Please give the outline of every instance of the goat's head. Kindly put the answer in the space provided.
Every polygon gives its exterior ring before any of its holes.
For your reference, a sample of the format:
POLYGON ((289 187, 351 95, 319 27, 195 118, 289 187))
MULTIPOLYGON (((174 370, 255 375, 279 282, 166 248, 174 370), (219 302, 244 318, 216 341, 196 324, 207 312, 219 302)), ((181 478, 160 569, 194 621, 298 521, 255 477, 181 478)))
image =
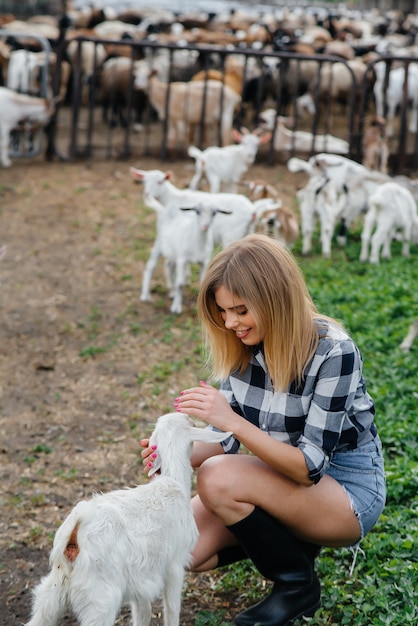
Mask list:
POLYGON ((230 432, 222 432, 216 431, 206 428, 199 428, 194 426, 190 416, 178 412, 161 415, 158 419, 155 427, 149 441, 149 446, 156 446, 156 457, 150 470, 147 476, 151 476, 157 472, 164 469, 164 463, 169 459, 173 457, 173 450, 180 452, 188 452, 190 457, 193 441, 199 441, 209 443, 220 443, 233 434, 230 432))

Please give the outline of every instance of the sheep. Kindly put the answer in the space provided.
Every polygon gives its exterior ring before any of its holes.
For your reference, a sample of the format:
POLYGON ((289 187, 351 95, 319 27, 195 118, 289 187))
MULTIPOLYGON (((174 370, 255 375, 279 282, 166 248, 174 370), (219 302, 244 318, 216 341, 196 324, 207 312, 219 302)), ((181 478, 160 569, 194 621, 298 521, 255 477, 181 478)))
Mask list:
POLYGON ((212 224, 216 214, 231 215, 232 211, 218 209, 214 206, 200 204, 196 206, 181 207, 180 211, 170 212, 166 216, 164 207, 154 198, 148 198, 148 205, 156 210, 159 220, 159 231, 157 236, 160 240, 160 253, 165 259, 165 266, 167 283, 172 301, 170 311, 175 314, 182 314, 182 292, 187 279, 187 275, 190 264, 199 264, 201 281, 212 255, 213 248, 212 224))
MULTIPOLYGON (((200 204, 217 207, 219 210, 215 216, 211 228, 211 232, 213 239, 213 245, 219 245, 223 247, 253 231, 255 226, 256 210, 253 203, 243 195, 230 193, 223 193, 211 194, 207 192, 186 189, 180 190, 170 182, 172 171, 163 172, 159 170, 144 171, 131 167, 129 171, 132 177, 136 180, 144 183, 143 197, 146 204, 155 207, 155 199, 163 206, 165 210, 158 213, 157 234, 144 273, 141 292, 141 301, 150 301, 150 282, 159 257, 163 252, 161 234, 164 228, 164 222, 176 215, 181 207, 192 207, 200 204), (223 218, 221 211, 232 211, 226 218, 227 223, 223 218)), ((171 237, 177 237, 176 233, 171 230, 171 237)))
POLYGON ((138 62, 135 72, 134 88, 146 91, 150 102, 157 112, 159 120, 165 120, 167 115, 168 128, 167 141, 169 148, 174 147, 176 140, 181 144, 185 144, 187 139, 187 131, 189 131, 189 140, 192 129, 203 121, 205 126, 220 125, 221 133, 221 144, 226 145, 230 142, 235 106, 240 103, 241 98, 234 90, 218 81, 199 81, 164 83, 159 80, 154 71, 150 71, 147 64, 138 62))
POLYGON ((178 626, 185 567, 189 564, 191 551, 198 537, 198 532, 190 504, 190 496, 192 471, 190 457, 193 441, 221 442, 231 434, 193 426, 189 416, 177 413, 169 413, 159 417, 148 444, 156 447, 156 457, 148 474, 153 479, 147 484, 94 495, 92 499, 78 502, 56 532, 50 559, 51 572, 35 587, 32 617, 26 626, 55 626, 66 611, 71 609, 83 626, 113 626, 123 604, 131 603, 133 626, 150 625, 152 602, 162 595, 163 599, 165 626, 178 626))
POLYGON ((414 199, 409 190, 395 182, 391 181, 379 186, 369 198, 369 209, 366 216, 361 238, 362 242, 360 260, 364 262, 368 261, 373 264, 379 264, 380 251, 383 245, 382 258, 391 259, 391 241, 397 229, 402 231, 402 256, 409 257, 411 239, 418 236, 418 220, 417 207, 414 199), (371 250, 369 256, 369 244, 371 240, 371 250), (370 235, 376 226, 373 236, 370 235))
POLYGON ((54 102, 46 99, 17 93, 5 87, 0 87, 0 158, 1 162, 4 167, 11 167, 11 162, 8 152, 11 132, 17 125, 21 121, 27 118, 38 121, 42 124, 47 124, 54 111, 54 102))
POLYGON ((271 236, 290 248, 299 236, 299 225, 297 217, 289 207, 283 206, 278 190, 266 181, 261 179, 257 179, 250 181, 244 181, 241 183, 248 187, 250 200, 256 204, 257 210, 257 220, 263 227, 265 234, 271 236), (270 203, 258 204, 264 200, 270 200, 270 203))
POLYGON ((233 137, 239 144, 220 147, 212 146, 202 151, 193 145, 188 148, 188 155, 195 159, 196 172, 189 186, 190 189, 198 189, 202 176, 205 175, 209 183, 211 192, 216 193, 220 191, 221 183, 230 183, 230 191, 236 192, 238 182, 254 162, 260 145, 266 143, 271 137, 271 133, 249 132, 246 128, 242 128, 240 133, 236 128, 232 130, 233 137))
POLYGON ((278 152, 313 152, 317 151, 341 154, 347 154, 350 148, 349 143, 342 139, 329 134, 321 135, 320 134, 314 135, 310 132, 299 130, 292 131, 285 125, 293 125, 295 120, 291 117, 278 116, 275 109, 270 108, 263 111, 260 115, 259 120, 260 126, 265 128, 270 131, 274 132, 273 143, 274 149, 278 152))
POLYGON ((409 352, 411 348, 414 341, 418 335, 418 319, 416 319, 411 325, 409 329, 407 334, 400 345, 400 349, 405 352, 409 352))

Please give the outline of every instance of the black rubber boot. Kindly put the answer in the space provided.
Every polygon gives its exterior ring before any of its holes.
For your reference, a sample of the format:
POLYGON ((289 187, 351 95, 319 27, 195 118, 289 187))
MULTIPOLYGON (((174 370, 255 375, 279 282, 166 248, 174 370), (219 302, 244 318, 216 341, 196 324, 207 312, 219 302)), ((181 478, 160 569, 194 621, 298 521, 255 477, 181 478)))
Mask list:
POLYGON ((236 545, 228 547, 221 549, 218 553, 218 562, 216 567, 222 567, 243 560, 248 559, 248 557, 241 545, 236 545))
POLYGON ((234 620, 237 626, 285 626, 299 617, 311 617, 321 605, 320 584, 314 569, 314 560, 320 549, 319 546, 299 540, 277 520, 260 508, 256 507, 249 516, 234 524, 227 527, 234 535, 262 575, 275 583, 269 595, 259 603, 239 614, 234 620))

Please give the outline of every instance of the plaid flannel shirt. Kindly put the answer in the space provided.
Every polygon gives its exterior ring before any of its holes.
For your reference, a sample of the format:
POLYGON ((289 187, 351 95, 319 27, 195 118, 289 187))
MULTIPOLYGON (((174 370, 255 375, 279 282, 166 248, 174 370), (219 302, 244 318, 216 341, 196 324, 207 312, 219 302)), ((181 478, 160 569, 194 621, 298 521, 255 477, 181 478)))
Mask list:
MULTIPOLYGON (((334 452, 353 449, 372 440, 377 437, 377 431, 373 421, 375 410, 374 404, 367 392, 362 373, 362 359, 359 349, 348 335, 341 328, 327 324, 325 330, 321 321, 320 339, 315 355, 307 366, 302 384, 298 387, 292 383, 286 392, 275 392, 265 364, 262 345, 256 346, 250 363, 243 375, 235 371, 221 384, 220 389, 234 410, 274 438, 299 448, 305 456, 310 478, 314 483, 318 482, 326 471, 334 452)), ((241 445, 232 435, 222 443, 225 453, 236 453, 241 445)))

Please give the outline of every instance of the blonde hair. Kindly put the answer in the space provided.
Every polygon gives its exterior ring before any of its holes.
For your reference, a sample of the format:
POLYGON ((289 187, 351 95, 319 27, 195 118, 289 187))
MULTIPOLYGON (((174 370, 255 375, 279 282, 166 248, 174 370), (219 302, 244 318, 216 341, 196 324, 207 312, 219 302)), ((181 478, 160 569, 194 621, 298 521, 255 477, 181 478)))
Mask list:
POLYGON ((264 355, 268 371, 276 390, 285 391, 293 380, 300 384, 306 366, 312 357, 318 344, 318 328, 315 320, 319 315, 311 297, 300 269, 290 252, 276 241, 264 235, 253 234, 231 244, 213 258, 202 281, 198 297, 198 313, 202 322, 209 363, 214 377, 218 379, 226 378, 232 372, 238 370, 242 373, 248 365, 253 352, 253 347, 244 345, 230 330, 226 329, 215 299, 215 292, 221 286, 225 287, 231 294, 244 301, 264 338, 264 355))

